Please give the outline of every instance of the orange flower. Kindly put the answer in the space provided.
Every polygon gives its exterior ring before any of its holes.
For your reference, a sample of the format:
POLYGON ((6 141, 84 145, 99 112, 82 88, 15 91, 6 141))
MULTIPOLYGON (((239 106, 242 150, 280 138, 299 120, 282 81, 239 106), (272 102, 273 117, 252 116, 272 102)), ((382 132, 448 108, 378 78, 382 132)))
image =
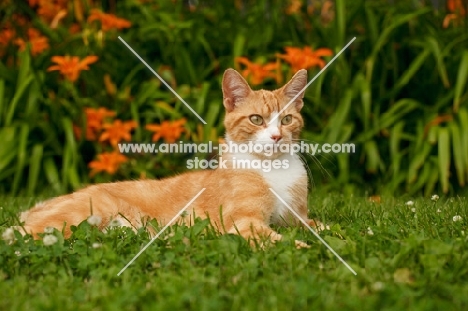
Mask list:
POLYGON ((80 62, 79 57, 75 56, 66 56, 54 56, 50 59, 54 62, 58 64, 51 66, 46 70, 49 71, 59 70, 62 75, 68 80, 72 82, 76 81, 78 78, 81 70, 89 70, 88 65, 93 63, 98 60, 98 56, 88 56, 83 59, 80 62))
POLYGON ((97 109, 91 108, 85 108, 86 120, 86 140, 96 140, 98 132, 102 129, 103 120, 108 117, 113 117, 117 114, 115 112, 102 107, 97 109))
POLYGON ((67 12, 66 11, 67 5, 67 0, 29 0, 29 5, 32 7, 37 7, 37 13, 44 21, 50 22, 54 20, 59 13, 63 15, 63 11, 67 12))
POLYGON ((15 31, 12 29, 8 27, 0 31, 0 46, 4 47, 8 45, 11 42, 15 35, 15 31))
POLYGON ((278 54, 277 56, 282 59, 286 60, 291 66, 295 73, 301 69, 308 69, 315 66, 319 66, 322 69, 325 65, 325 61, 319 58, 325 56, 330 56, 333 54, 331 50, 326 48, 320 48, 314 51, 309 47, 304 47, 303 49, 294 47, 285 47, 286 54, 278 54))
MULTIPOLYGON (((41 53, 45 50, 49 48, 48 38, 44 36, 41 36, 40 32, 37 30, 33 28, 29 28, 28 31, 28 36, 29 42, 31 45, 31 53, 34 57, 35 56, 41 53)), ((20 52, 21 51, 25 50, 26 46, 26 42, 23 39, 19 38, 15 40, 15 44, 19 47, 20 52)))
POLYGON ((248 79, 251 84, 257 85, 262 83, 267 78, 271 78, 278 79, 276 72, 279 68, 279 63, 268 63, 263 65, 254 63, 249 61, 246 57, 237 57, 235 60, 236 63, 242 64, 246 66, 246 69, 242 70, 241 73, 244 78, 248 79))
POLYGON ((466 14, 466 9, 464 5, 462 0, 447 0, 447 7, 450 12, 455 13, 461 16, 465 16, 466 14))
POLYGON ((110 174, 114 174, 117 171, 121 164, 127 162, 129 158, 115 151, 110 153, 103 153, 98 155, 98 160, 91 161, 87 166, 92 169, 89 176, 94 176, 96 173, 104 171, 110 174))
POLYGON ((88 18, 88 22, 91 22, 96 20, 101 22, 101 26, 103 31, 108 31, 112 29, 120 29, 127 28, 131 27, 131 22, 125 19, 119 18, 116 16, 112 14, 108 14, 100 12, 99 10, 94 9, 91 11, 91 15, 88 18))
POLYGON ((447 14, 444 19, 442 24, 443 28, 448 28, 452 20, 454 23, 454 25, 460 25, 463 21, 462 16, 463 18, 466 14, 466 9, 464 5, 462 0, 447 0, 447 10, 453 14, 447 14))
POLYGON ((8 45, 12 40, 15 35, 15 31, 14 30, 9 28, 8 26, 1 31, 0 32, 0 57, 2 57, 5 53, 6 48, 8 45))
POLYGON ((79 24, 75 23, 73 24, 69 27, 69 33, 72 34, 76 34, 80 32, 81 28, 81 26, 79 24))
POLYGON ((300 0, 290 0, 290 4, 289 5, 286 9, 286 13, 290 15, 292 14, 299 13, 302 6, 302 1, 300 0))
POLYGON ((105 130, 101 135, 99 141, 110 141, 111 145, 115 146, 122 140, 130 141, 131 137, 131 133, 130 135, 131 130, 137 127, 137 122, 133 121, 122 122, 121 120, 115 120, 112 124, 107 123, 102 126, 105 130))
POLYGON ((187 119, 183 118, 175 121, 163 121, 160 125, 154 124, 150 124, 146 125, 146 129, 155 133, 152 138, 152 141, 158 141, 161 137, 168 143, 173 143, 180 138, 181 134, 185 131, 184 125, 187 119))

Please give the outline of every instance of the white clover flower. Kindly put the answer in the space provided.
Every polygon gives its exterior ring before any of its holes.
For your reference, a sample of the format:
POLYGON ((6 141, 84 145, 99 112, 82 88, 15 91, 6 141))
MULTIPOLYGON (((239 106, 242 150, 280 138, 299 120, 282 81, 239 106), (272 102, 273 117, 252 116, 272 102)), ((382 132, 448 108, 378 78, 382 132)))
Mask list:
POLYGON ((44 228, 44 233, 48 234, 52 234, 54 231, 54 227, 51 227, 49 226, 44 228))
POLYGON ((433 194, 435 195, 432 195, 431 200, 435 202, 437 202, 439 200, 439 196, 437 194, 433 194))
POLYGON ((438 213, 441 213, 441 210, 439 209, 438 208, 436 212, 438 213))
POLYGON ((371 236, 375 235, 374 234, 374 233, 370 227, 368 227, 367 230, 367 234, 371 236))
POLYGON ((87 222, 92 226, 99 226, 101 224, 102 218, 100 216, 92 215, 88 217, 87 222))
POLYGON ((2 237, 2 239, 6 241, 11 241, 15 240, 15 237, 13 228, 8 228, 3 232, 2 237))
POLYGON ((414 202, 410 200, 411 201, 408 201, 404 204, 407 206, 413 206, 414 204, 414 202))
POLYGON ((108 225, 108 227, 119 227, 123 226, 123 224, 121 220, 117 218, 112 220, 111 220, 108 225))
POLYGON ((101 245, 103 244, 99 243, 96 242, 92 244, 92 247, 95 249, 100 248, 103 246, 101 245))
POLYGON ((456 216, 453 216, 453 221, 456 222, 463 220, 462 219, 462 217, 458 215, 454 215, 456 216))
POLYGON ((19 257, 20 255, 21 257, 21 252, 17 250, 15 251, 15 255, 19 257))
POLYGON ((384 283, 380 282, 376 282, 371 285, 371 286, 374 291, 379 291, 383 290, 385 286, 384 283))
POLYGON ((411 210, 414 214, 416 212, 416 208, 411 208, 411 210))
POLYGON ((50 234, 48 234, 43 237, 43 244, 46 246, 50 246, 58 242, 58 238, 54 235, 50 234))

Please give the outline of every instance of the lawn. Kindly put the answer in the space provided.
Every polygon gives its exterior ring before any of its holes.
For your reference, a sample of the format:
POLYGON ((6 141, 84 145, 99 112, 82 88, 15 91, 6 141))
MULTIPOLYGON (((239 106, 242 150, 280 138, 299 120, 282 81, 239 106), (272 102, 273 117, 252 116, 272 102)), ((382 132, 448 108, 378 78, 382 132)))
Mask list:
MULTIPOLYGON (((23 239, 17 232, 15 242, 0 241, 0 310, 269 310, 463 310, 468 308, 468 242, 466 225, 468 205, 466 198, 455 197, 436 200, 429 198, 399 198, 383 197, 372 200, 362 197, 317 193, 311 196, 310 205, 311 215, 329 223, 330 229, 319 233, 343 259, 358 273, 356 277, 307 230, 278 228, 288 240, 262 250, 251 248, 246 240, 234 235, 220 235, 213 231, 208 222, 200 220, 192 228, 173 226, 158 239, 126 270, 118 277, 117 273, 151 240, 143 229, 136 234, 128 228, 113 227, 106 233, 99 232, 85 221, 76 230, 70 239, 64 240, 58 231, 51 233, 59 238, 55 244, 44 246, 42 240, 23 239), (295 249, 291 240, 298 238, 312 245, 310 249, 295 249)), ((0 213, 0 232, 16 223, 14 212, 28 207, 33 200, 26 198, 5 198, 0 213)))

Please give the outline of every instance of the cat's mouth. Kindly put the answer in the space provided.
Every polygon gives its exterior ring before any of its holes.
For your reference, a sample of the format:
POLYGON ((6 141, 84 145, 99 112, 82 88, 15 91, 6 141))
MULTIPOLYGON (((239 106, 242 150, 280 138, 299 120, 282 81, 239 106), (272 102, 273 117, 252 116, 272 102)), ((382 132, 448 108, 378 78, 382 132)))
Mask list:
POLYGON ((253 154, 263 157, 272 159, 277 158, 284 154, 289 154, 291 151, 291 142, 281 139, 277 141, 256 141, 257 146, 253 148, 253 154))

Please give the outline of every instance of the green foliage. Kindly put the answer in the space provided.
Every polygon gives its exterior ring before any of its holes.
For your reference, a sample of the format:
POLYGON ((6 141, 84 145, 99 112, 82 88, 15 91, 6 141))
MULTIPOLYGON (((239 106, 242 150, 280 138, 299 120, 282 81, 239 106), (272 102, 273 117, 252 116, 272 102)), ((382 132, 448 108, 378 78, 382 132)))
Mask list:
MULTIPOLYGON (((75 136, 76 127, 86 130, 85 107, 104 107, 117 112, 117 119, 137 121, 139 125, 132 135, 132 141, 149 142, 152 138, 145 125, 186 118, 187 133, 180 139, 198 142, 217 139, 223 135, 222 117, 223 113, 220 79, 225 69, 238 66, 234 60, 240 56, 259 61, 274 61, 286 46, 319 48, 326 47, 337 53, 353 36, 358 38, 307 90, 303 112, 306 123, 303 138, 320 143, 354 142, 358 153, 320 156, 309 160, 315 182, 334 189, 355 183, 354 192, 364 188, 370 192, 404 192, 429 194, 439 189, 445 193, 458 191, 465 187, 468 177, 468 59, 466 21, 460 16, 447 29, 441 26, 446 13, 413 1, 335 1, 334 8, 326 12, 319 2, 302 6, 296 13, 284 14, 290 3, 283 1, 200 1, 192 8, 182 1, 127 1, 74 1, 67 5, 70 13, 54 28, 25 3, 11 3, 3 19, 4 25, 12 25, 19 36, 27 31, 16 18, 22 15, 49 40, 50 48, 35 56, 30 56, 31 46, 21 53, 13 42, 2 48, 0 62, 0 139, 3 143, 0 153, 0 193, 33 195, 50 188, 63 193, 88 183, 142 177, 161 177, 184 169, 184 162, 189 156, 135 155, 113 176, 101 173, 90 179, 88 164, 99 154, 110 149, 108 145, 75 136), (95 55, 100 58, 72 84, 58 73, 45 71, 52 65, 51 56, 84 56, 95 55), (103 31, 99 23, 85 20, 94 7, 131 21, 132 27, 123 30, 103 31), (208 124, 203 125, 119 40, 119 35, 182 96, 208 124), (71 34, 67 28, 77 22, 82 30, 71 34), (327 169, 329 174, 316 174, 327 169)), ((293 73, 285 61, 281 66, 285 81, 293 73)), ((261 87, 272 89, 279 85, 267 79, 261 87)), ((317 68, 310 68, 309 79, 319 72, 317 68)))
MULTIPOLYGON (((392 8, 384 1, 354 1, 345 3, 337 2, 337 11, 345 10, 349 13, 345 24, 347 36, 356 35, 358 39, 347 56, 328 70, 325 78, 317 81, 315 92, 309 91, 309 98, 314 104, 313 110, 314 132, 305 132, 305 138, 320 142, 354 142, 358 147, 358 155, 338 155, 337 180, 344 183, 351 181, 378 185, 368 187, 370 191, 393 193, 404 188, 409 193, 424 192, 427 196, 439 187, 443 192, 456 191, 465 186, 468 175, 466 164, 468 157, 466 124, 462 120, 466 118, 468 97, 466 83, 468 71, 466 43, 468 39, 464 27, 443 29, 440 13, 428 8, 415 9, 404 2, 399 2, 392 8)), ((336 28, 339 37, 343 26, 337 15, 336 28)))

